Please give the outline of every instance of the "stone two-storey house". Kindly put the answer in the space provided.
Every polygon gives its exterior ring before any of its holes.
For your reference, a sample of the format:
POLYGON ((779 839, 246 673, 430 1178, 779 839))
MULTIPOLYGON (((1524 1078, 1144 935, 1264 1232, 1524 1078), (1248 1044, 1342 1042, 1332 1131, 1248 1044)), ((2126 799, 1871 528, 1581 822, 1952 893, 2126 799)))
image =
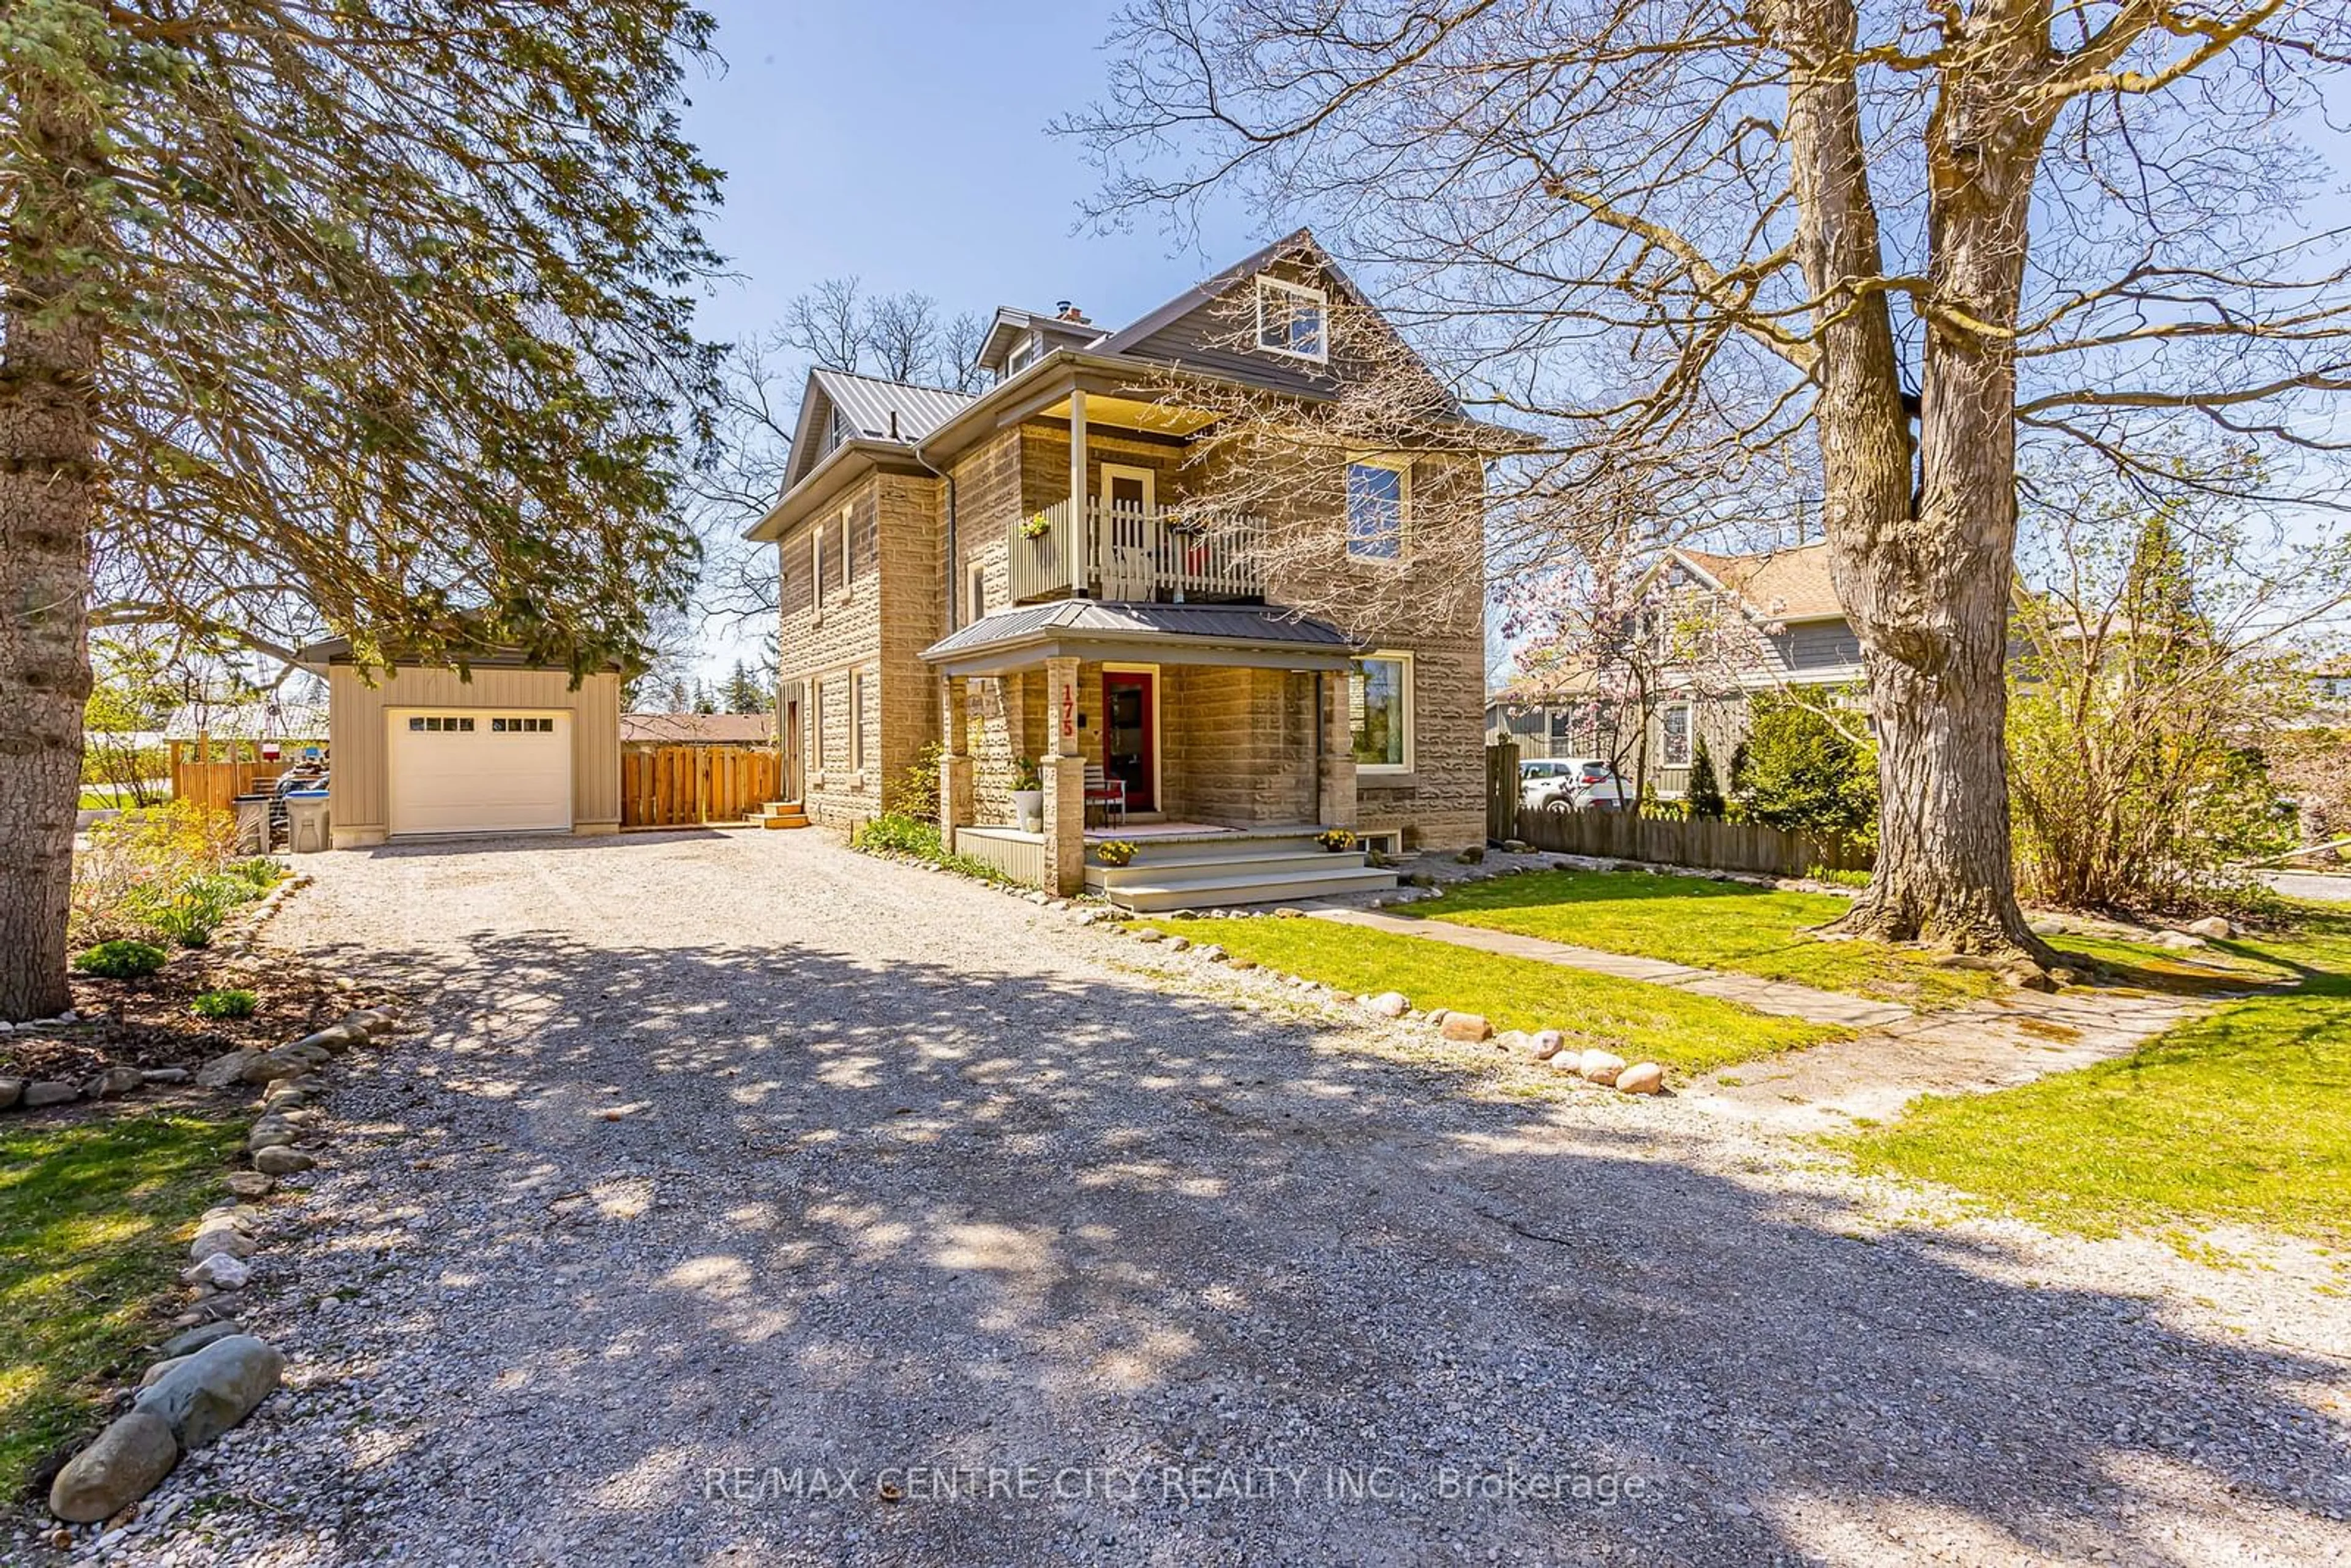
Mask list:
POLYGON ((1236 388, 1313 419, 1350 371, 1330 350, 1329 308, 1370 306, 1301 230, 1123 328, 1105 331, 1066 305, 1051 314, 998 310, 979 358, 993 383, 973 396, 820 369, 809 377, 782 497, 750 537, 778 545, 781 591, 779 723, 786 791, 814 820, 841 829, 902 803, 908 775, 941 747, 939 821, 952 849, 1063 894, 1092 884, 1141 908, 1235 902, 1390 883, 1355 853, 1326 852, 1313 835, 1347 827, 1374 851, 1459 847, 1482 839, 1483 580, 1464 586, 1458 549, 1420 602, 1455 607, 1398 626, 1299 610, 1345 601, 1360 580, 1364 602, 1397 602, 1437 569, 1415 495, 1483 496, 1483 454, 1510 444, 1509 434, 1458 417, 1407 452, 1364 451, 1284 467, 1266 518, 1218 505, 1218 463, 1201 460, 1236 388), (1104 865, 1100 844, 1137 845, 1132 865, 1104 865), (1277 556, 1264 546, 1274 528, 1293 543, 1277 556))

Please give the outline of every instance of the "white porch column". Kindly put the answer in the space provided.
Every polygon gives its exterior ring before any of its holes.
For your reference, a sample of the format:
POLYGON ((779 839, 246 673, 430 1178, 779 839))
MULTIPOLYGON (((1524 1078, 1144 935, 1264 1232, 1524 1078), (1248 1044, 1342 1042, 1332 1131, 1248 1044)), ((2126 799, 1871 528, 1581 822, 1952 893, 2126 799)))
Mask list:
POLYGON ((1070 537, 1066 543, 1070 590, 1073 596, 1083 596, 1088 587, 1088 560, 1091 551, 1091 531, 1087 510, 1087 397, 1083 389, 1073 389, 1070 396, 1071 455, 1070 477, 1070 537))
POLYGON ((1045 869, 1044 883, 1049 892, 1066 896, 1082 891, 1084 846, 1084 759, 1080 753, 1077 724, 1079 661, 1073 657, 1052 657, 1045 661, 1046 718, 1049 737, 1048 755, 1040 759, 1045 869))

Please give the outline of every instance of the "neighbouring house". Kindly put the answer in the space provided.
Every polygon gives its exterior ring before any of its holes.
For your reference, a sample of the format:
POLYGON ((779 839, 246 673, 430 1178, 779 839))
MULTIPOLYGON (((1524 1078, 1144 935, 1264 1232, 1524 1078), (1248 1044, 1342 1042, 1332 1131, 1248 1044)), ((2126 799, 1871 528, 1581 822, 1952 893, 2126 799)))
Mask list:
POLYGON ((362 669, 346 638, 305 646, 295 662, 328 682, 328 728, 330 753, 329 812, 333 844, 339 849, 373 846, 393 838, 517 832, 613 833, 620 827, 621 672, 613 666, 574 678, 568 670, 532 664, 509 651, 487 649, 468 657, 465 671, 395 661, 390 668, 362 669))
POLYGON ((1329 302, 1370 306, 1301 230, 1120 329, 1103 329, 1064 303, 1052 313, 998 310, 979 358, 993 384, 973 396, 820 369, 809 375, 781 498, 750 536, 779 547, 782 789, 818 821, 843 829, 901 802, 910 775, 936 764, 942 827, 953 848, 1059 892, 1125 886, 1139 907, 1385 883, 1357 854, 1322 855, 1310 836, 1340 826, 1384 849, 1450 848, 1482 841, 1483 585, 1422 579, 1415 496, 1483 495, 1482 451, 1499 450, 1508 434, 1459 418, 1457 446, 1345 455, 1322 471, 1301 461, 1278 518, 1232 516, 1203 503, 1217 478, 1200 444, 1217 416, 1203 388, 1241 388, 1293 402, 1304 420, 1350 371, 1329 351, 1329 302), (1462 608, 1435 625, 1340 627, 1297 611, 1302 570, 1320 591, 1374 583, 1462 608), (1270 528, 1322 529, 1312 566, 1269 570, 1258 547, 1270 528), (1132 868, 1103 867, 1090 846, 1122 837, 1144 847, 1132 868), (1023 819, 1023 761, 1038 773, 1038 815, 1023 819))
POLYGON ((1638 779, 1661 799, 1683 796, 1697 747, 1702 739, 1721 772, 1749 729, 1748 704, 1756 691, 1810 687, 1838 702, 1857 702, 1865 677, 1860 644, 1831 580, 1824 541, 1746 554, 1673 549, 1652 570, 1651 623, 1641 630, 1647 667, 1635 671, 1630 660, 1603 670, 1587 658, 1571 658, 1523 673, 1489 698, 1486 723, 1489 740, 1519 743, 1522 756, 1595 756, 1612 758, 1629 788, 1638 779))
POLYGON ((765 747, 774 745, 777 734, 776 715, 768 712, 752 714, 624 713, 620 717, 620 740, 624 747, 693 746, 708 747, 765 747))

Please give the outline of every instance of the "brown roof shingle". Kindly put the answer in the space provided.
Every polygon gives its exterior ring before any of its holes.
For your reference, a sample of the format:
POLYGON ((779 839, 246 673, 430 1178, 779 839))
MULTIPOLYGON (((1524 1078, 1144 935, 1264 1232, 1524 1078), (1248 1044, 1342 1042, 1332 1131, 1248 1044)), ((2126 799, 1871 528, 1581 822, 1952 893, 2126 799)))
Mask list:
POLYGON ((1727 555, 1687 549, 1677 552, 1683 559, 1740 597, 1753 612, 1770 619, 1811 620, 1842 617, 1845 612, 1830 576, 1828 545, 1823 542, 1746 555, 1727 555))

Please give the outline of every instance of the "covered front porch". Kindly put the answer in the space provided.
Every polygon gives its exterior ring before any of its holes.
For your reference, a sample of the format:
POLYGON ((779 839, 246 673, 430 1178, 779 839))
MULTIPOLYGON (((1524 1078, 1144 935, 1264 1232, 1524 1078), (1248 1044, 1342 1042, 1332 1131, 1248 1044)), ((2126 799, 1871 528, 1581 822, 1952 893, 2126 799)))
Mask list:
POLYGON ((1270 852, 1266 845, 1309 845, 1323 828, 1353 826, 1356 779, 1343 708, 1352 652, 1343 633, 1320 622, 1266 607, 1143 604, 1073 600, 1004 612, 962 629, 925 653, 938 675, 942 719, 941 827, 948 846, 1061 894, 1133 879, 1112 876, 1096 846, 1117 840, 1136 845, 1135 863, 1165 866, 1270 852))

